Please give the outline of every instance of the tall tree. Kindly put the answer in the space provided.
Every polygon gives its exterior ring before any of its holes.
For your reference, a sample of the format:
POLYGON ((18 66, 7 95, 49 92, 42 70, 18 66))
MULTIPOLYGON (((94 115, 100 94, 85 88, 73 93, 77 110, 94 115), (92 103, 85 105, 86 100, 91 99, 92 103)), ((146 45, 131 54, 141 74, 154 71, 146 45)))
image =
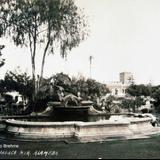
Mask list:
MULTIPOLYGON (((10 35, 17 46, 29 46, 30 50, 32 69, 32 75, 34 86, 36 85, 36 66, 35 61, 37 52, 38 44, 43 43, 43 53, 41 65, 41 70, 39 84, 41 82, 43 75, 45 60, 47 53, 55 53, 55 44, 59 46, 61 56, 64 58, 71 49, 79 45, 85 38, 87 34, 86 29, 86 20, 83 14, 78 8, 73 0, 0 0, 0 35, 10 35)), ((37 92, 37 88, 35 87, 35 93, 37 92)))

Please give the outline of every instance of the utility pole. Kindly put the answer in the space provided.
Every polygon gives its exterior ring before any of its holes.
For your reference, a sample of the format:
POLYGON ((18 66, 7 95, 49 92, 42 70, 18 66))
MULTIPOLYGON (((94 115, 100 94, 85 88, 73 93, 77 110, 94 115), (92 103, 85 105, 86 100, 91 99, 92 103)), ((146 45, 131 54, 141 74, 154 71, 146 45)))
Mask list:
POLYGON ((92 77, 92 63, 93 57, 92 54, 89 58, 90 66, 90 80, 92 77))

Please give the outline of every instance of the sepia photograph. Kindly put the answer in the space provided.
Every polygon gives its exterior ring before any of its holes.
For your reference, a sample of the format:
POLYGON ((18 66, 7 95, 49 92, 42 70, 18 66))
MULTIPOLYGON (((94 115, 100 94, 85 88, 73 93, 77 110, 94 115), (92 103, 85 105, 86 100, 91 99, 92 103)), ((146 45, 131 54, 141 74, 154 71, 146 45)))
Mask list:
POLYGON ((160 48, 160 0, 0 0, 0 159, 160 159, 160 48))

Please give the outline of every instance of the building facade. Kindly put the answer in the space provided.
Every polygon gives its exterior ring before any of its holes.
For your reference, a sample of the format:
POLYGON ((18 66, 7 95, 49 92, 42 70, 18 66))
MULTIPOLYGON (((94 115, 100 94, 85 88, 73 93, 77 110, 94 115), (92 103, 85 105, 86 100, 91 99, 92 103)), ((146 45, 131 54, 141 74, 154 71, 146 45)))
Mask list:
POLYGON ((129 72, 123 72, 119 74, 119 81, 113 82, 111 82, 107 84, 107 88, 110 90, 111 94, 111 95, 120 97, 124 97, 126 94, 126 90, 130 84, 131 85, 134 81, 133 74, 129 72))
POLYGON ((120 81, 122 84, 126 84, 129 85, 133 83, 134 81, 133 74, 130 72, 124 72, 120 73, 119 77, 120 75, 120 81))

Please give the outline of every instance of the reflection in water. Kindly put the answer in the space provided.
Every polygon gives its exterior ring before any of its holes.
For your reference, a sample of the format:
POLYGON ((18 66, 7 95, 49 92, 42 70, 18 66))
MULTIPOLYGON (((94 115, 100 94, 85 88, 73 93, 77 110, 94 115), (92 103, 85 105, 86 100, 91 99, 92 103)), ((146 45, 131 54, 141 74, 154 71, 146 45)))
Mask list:
POLYGON ((57 117, 56 116, 50 117, 41 117, 43 116, 39 117, 40 116, 34 117, 24 118, 20 120, 33 122, 60 122, 71 121, 75 121, 90 122, 95 122, 105 120, 109 120, 110 116, 111 115, 97 116, 68 116, 70 115, 65 116, 67 115, 63 116, 62 115, 57 117))
POLYGON ((48 117, 39 116, 24 118, 20 120, 26 121, 35 122, 58 122, 73 121, 91 122, 94 122, 108 120, 116 120, 125 118, 129 117, 133 117, 130 115, 111 115, 105 114, 107 115, 94 115, 90 116, 86 115, 85 116, 79 115, 59 115, 48 117))

